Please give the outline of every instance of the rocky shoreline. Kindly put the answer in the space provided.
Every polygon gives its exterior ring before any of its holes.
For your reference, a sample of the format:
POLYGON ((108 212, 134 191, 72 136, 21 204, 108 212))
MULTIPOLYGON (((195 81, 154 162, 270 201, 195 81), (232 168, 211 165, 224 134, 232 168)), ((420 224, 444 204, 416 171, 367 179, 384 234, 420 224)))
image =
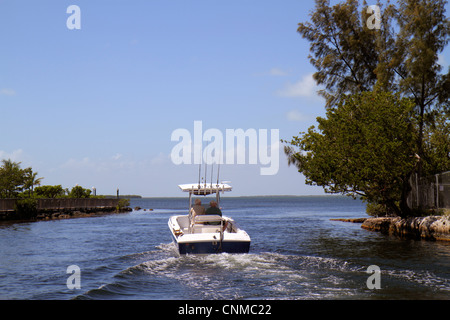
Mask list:
POLYGON ((342 218, 329 220, 336 221, 356 223, 361 223, 361 227, 366 230, 383 233, 383 234, 416 239, 430 240, 434 241, 438 240, 443 241, 450 241, 450 216, 445 216, 412 217, 404 219, 397 217, 358 218, 352 218, 348 219, 342 218))
POLYGON ((450 241, 450 216, 428 216, 426 217, 412 217, 404 219, 397 217, 390 217, 368 218, 362 223, 361 227, 367 230, 380 232, 384 234, 417 239, 450 241))

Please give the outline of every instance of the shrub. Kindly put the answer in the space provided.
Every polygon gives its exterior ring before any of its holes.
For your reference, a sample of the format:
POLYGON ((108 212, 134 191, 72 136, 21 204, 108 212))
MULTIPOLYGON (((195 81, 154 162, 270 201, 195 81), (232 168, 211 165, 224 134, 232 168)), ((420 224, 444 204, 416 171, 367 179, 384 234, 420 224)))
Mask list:
POLYGON ((130 205, 130 200, 128 199, 119 199, 116 209, 118 213, 119 212, 122 211, 122 210, 130 205))
POLYGON ((14 207, 17 217, 21 219, 25 219, 36 218, 38 212, 37 207, 37 201, 34 199, 19 199, 21 200, 17 200, 14 207))

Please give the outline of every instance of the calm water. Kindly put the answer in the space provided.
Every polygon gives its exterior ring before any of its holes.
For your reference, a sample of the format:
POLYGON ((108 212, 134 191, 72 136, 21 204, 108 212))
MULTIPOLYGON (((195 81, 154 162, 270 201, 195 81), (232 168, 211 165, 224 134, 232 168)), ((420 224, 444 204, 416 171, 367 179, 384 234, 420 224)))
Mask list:
POLYGON ((393 238, 361 229, 359 224, 330 221, 330 218, 366 217, 364 206, 361 202, 344 197, 264 197, 222 198, 224 214, 232 216, 252 237, 251 253, 243 255, 218 255, 178 257, 167 226, 169 215, 185 213, 188 200, 183 198, 137 199, 131 201, 131 207, 153 208, 153 211, 134 211, 130 213, 98 217, 27 223, 0 226, 0 299, 265 299, 450 299, 450 243, 417 241, 393 238), (366 271, 371 264, 381 268, 381 289, 368 289, 366 283, 369 276, 366 271), (69 276, 66 272, 69 265, 76 265, 80 268, 81 289, 68 289, 66 283, 69 276))

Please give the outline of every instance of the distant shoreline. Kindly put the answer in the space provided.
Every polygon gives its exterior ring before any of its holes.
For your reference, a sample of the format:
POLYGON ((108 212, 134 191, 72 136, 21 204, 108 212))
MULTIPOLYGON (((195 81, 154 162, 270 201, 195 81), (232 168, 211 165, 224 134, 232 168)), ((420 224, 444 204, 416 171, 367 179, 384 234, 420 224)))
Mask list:
POLYGON ((114 195, 99 195, 107 199, 117 199, 115 198, 124 199, 141 198, 144 198, 140 195, 118 195, 120 196, 114 195))
MULTIPOLYGON (((224 198, 269 198, 267 197, 274 198, 291 198, 296 197, 294 198, 309 197, 332 197, 347 198, 351 198, 351 197, 344 195, 336 195, 331 194, 327 195, 261 195, 239 196, 224 196, 224 198)), ((182 196, 140 196, 141 199, 185 199, 186 195, 182 196)), ((203 195, 198 196, 202 196, 203 198, 203 195)), ((355 199, 358 200, 359 198, 355 199)))

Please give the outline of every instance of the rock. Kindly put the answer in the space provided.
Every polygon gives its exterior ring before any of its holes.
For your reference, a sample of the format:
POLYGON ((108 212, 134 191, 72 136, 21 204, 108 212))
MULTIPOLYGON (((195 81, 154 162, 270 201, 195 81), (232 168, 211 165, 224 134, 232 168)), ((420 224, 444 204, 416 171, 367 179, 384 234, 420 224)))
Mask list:
POLYGON ((405 237, 411 237, 416 239, 435 240, 441 240, 450 241, 450 217, 446 216, 430 216, 426 217, 412 217, 404 219, 397 217, 369 218, 364 221, 361 227, 367 230, 376 231, 386 234, 405 237))
POLYGON ((370 218, 366 219, 361 226, 362 228, 367 230, 381 232, 385 234, 389 234, 390 226, 393 222, 392 220, 397 218, 384 217, 382 218, 370 218))

